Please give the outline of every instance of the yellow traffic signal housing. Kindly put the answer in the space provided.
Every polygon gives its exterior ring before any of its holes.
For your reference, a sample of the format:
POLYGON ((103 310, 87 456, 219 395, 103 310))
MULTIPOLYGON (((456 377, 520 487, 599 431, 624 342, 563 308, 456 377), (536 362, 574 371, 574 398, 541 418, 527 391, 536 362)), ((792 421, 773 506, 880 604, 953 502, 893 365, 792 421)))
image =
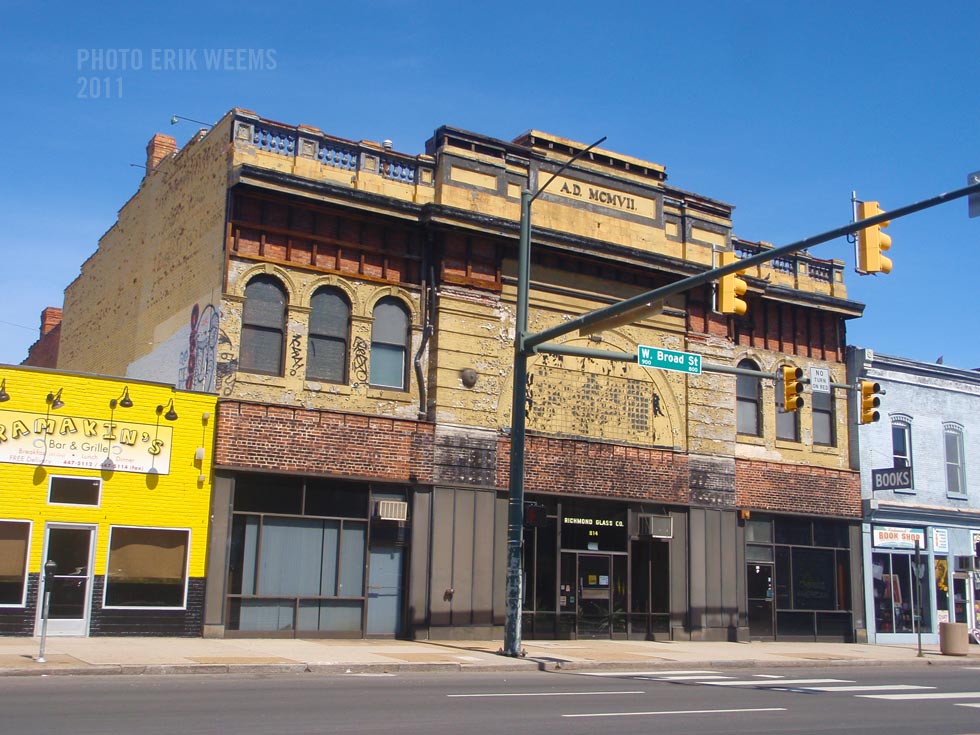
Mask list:
MULTIPOLYGON (((888 226, 890 222, 886 221, 859 231, 858 240, 858 270, 863 273, 889 273, 892 269, 892 261, 881 253, 891 248, 891 237, 884 233, 883 229, 888 226)), ((885 213, 876 202, 859 202, 858 207, 858 218, 862 220, 885 213)))
POLYGON ((861 398, 859 424, 870 424, 878 421, 880 417, 879 413, 876 409, 880 406, 880 399, 877 394, 881 392, 880 384, 869 380, 860 380, 860 396, 861 398))
MULTIPOLYGON (((746 282, 737 275, 743 271, 738 271, 721 277, 718 284, 717 306, 719 312, 727 314, 744 315, 747 311, 747 302, 741 297, 745 295, 747 288, 746 282)), ((735 262, 738 258, 734 251, 719 252, 720 259, 719 268, 735 262)))
POLYGON ((782 373, 783 387, 784 394, 783 399, 783 403, 784 411, 789 412, 798 410, 805 404, 800 394, 802 393, 804 388, 801 381, 803 377, 803 369, 789 366, 783 366, 781 369, 782 373))

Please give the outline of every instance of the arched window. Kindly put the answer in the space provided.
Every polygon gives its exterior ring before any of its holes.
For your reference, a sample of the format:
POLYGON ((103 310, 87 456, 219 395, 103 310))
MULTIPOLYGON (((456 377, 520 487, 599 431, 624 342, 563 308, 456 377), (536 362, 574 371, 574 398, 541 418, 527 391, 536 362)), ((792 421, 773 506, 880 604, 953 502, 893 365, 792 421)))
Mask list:
POLYGON ((245 303, 243 309, 239 369, 248 372, 282 375, 286 306, 286 293, 279 280, 267 275, 260 275, 250 281, 245 290, 245 303))
POLYGON ((945 461, 947 484, 947 494, 961 497, 966 495, 964 460, 964 435, 963 428, 957 424, 951 423, 944 423, 944 435, 945 461))
MULTIPOLYGON (((760 378, 752 376, 738 375, 736 379, 736 412, 737 434, 761 436, 762 432, 761 427, 760 399, 761 395, 760 384, 760 378)), ((750 360, 742 360, 737 367, 742 369, 759 371, 759 367, 756 363, 750 360)))
POLYGON ((311 300, 311 309, 309 323, 306 378, 310 380, 320 380, 335 383, 346 383, 347 375, 351 307, 345 296, 337 290, 329 288, 321 288, 315 292, 311 300))
POLYGON ((800 427, 799 410, 789 411, 784 411, 784 383, 782 370, 777 370, 775 393, 776 415, 776 439, 795 442, 800 442, 800 427))
POLYGON ((394 388, 402 390, 406 389, 407 379, 409 332, 409 312, 401 301, 393 297, 385 297, 378 302, 374 309, 371 341, 370 372, 369 382, 373 386, 394 388))

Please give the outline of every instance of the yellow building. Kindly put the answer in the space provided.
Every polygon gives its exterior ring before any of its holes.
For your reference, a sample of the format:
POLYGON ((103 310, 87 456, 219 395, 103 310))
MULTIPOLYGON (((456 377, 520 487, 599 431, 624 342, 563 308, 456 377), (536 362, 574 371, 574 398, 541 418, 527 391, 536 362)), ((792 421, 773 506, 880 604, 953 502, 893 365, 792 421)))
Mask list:
POLYGON ((49 592, 48 635, 141 634, 200 635, 210 501, 215 397, 155 383, 0 365, 0 633, 28 635, 40 630, 42 605, 37 604, 49 592), (44 575, 46 563, 54 562, 53 574, 44 575))

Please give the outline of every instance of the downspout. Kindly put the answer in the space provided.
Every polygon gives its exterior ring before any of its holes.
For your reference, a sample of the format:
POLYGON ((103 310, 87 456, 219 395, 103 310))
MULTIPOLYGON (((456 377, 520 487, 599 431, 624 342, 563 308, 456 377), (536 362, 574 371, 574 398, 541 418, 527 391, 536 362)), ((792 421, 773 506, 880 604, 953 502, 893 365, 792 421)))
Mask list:
POLYGON ((416 377, 419 387, 419 402, 418 419, 425 419, 427 415, 427 396, 426 385, 423 374, 421 360, 433 331, 432 316, 435 306, 434 272, 434 268, 430 263, 429 270, 430 279, 427 289, 427 300, 424 319, 426 323, 423 327, 421 344, 413 360, 416 377))

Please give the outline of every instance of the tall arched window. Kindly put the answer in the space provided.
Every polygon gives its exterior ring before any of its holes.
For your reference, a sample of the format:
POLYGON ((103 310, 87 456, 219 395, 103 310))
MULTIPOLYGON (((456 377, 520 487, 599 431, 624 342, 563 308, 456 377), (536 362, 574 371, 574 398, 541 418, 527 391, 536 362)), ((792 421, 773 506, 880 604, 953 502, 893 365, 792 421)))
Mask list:
POLYGON ((341 292, 330 288, 321 288, 315 292, 311 300, 311 309, 309 323, 306 378, 310 380, 321 380, 334 383, 346 383, 347 374, 350 322, 350 304, 341 292))
POLYGON ((782 370, 777 370, 775 393, 776 415, 776 438, 785 441, 800 442, 800 429, 799 410, 789 411, 784 411, 784 383, 782 370))
POLYGON ((374 320, 372 328, 369 383, 374 386, 394 388, 402 390, 406 389, 407 379, 409 332, 409 312, 401 301, 393 297, 385 297, 378 301, 373 313, 374 320))
MULTIPOLYGON (((760 386, 760 378, 752 376, 738 375, 736 379, 736 413, 737 433, 747 435, 758 436, 762 435, 760 404, 761 393, 760 386)), ((759 367, 756 363, 750 360, 742 360, 737 367, 742 369, 759 371, 759 367)))
POLYGON ((283 373, 283 348, 287 299, 285 290, 276 278, 266 275, 261 275, 252 279, 245 289, 245 301, 242 317, 242 329, 239 362, 239 369, 243 371, 279 375, 283 373))
POLYGON ((944 423, 944 442, 947 485, 947 495, 965 496, 967 491, 965 481, 964 458, 964 434, 962 426, 952 423, 944 423))

